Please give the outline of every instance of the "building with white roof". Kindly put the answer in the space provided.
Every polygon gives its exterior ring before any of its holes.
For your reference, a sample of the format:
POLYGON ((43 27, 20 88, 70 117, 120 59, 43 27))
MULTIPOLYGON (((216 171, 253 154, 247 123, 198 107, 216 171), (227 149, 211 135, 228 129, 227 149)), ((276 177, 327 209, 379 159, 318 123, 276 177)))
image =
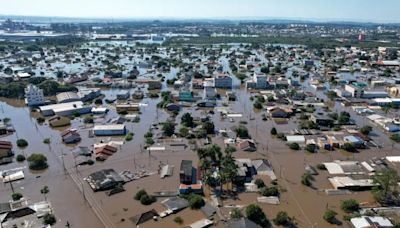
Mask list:
POLYGON ((390 220, 386 218, 378 216, 372 216, 374 217, 368 216, 361 216, 363 217, 353 218, 350 220, 354 228, 363 228, 380 227, 385 228, 394 227, 390 220))
POLYGON ((76 113, 82 114, 86 114, 91 112, 92 107, 88 106, 84 106, 83 102, 81 101, 75 101, 77 102, 73 102, 57 104, 42 106, 39 107, 41 113, 45 116, 57 115, 62 116, 68 116, 73 114, 76 113))

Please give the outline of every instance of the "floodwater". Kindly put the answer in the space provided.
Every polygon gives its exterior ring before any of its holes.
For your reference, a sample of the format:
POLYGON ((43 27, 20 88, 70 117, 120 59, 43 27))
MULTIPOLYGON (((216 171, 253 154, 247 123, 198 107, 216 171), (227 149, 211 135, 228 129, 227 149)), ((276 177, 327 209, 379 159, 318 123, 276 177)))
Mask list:
MULTIPOLYGON (((168 147, 168 143, 157 139, 155 145, 163 146, 167 145, 167 150, 148 153, 144 148, 144 134, 156 123, 166 121, 170 116, 168 112, 155 108, 160 99, 145 98, 140 102, 148 105, 140 109, 140 123, 126 122, 127 130, 134 133, 133 141, 123 143, 118 152, 103 162, 97 162, 92 166, 83 166, 75 167, 75 160, 71 153, 72 147, 61 144, 60 129, 52 129, 47 124, 39 125, 35 119, 38 113, 32 113, 17 100, 1 100, 0 119, 8 117, 17 132, 1 139, 13 141, 15 154, 23 154, 27 156, 35 152, 44 153, 48 157, 49 168, 41 172, 30 172, 26 162, 0 166, 2 170, 20 169, 25 172, 25 179, 13 183, 15 190, 22 193, 33 202, 45 200, 39 189, 48 184, 50 191, 48 198, 54 208, 54 212, 58 219, 56 227, 64 227, 67 221, 74 227, 104 227, 117 227, 126 228, 134 226, 128 219, 138 214, 152 209, 161 210, 160 199, 154 205, 144 206, 132 198, 139 189, 145 189, 149 192, 162 191, 176 191, 179 183, 179 167, 182 159, 192 160, 196 165, 198 160, 196 153, 189 149, 189 143, 185 140, 177 141, 188 145, 185 149, 168 147), (84 180, 90 173, 111 167, 118 172, 128 170, 133 171, 146 170, 156 174, 123 185, 126 191, 109 197, 103 192, 93 192, 84 180), (160 163, 174 165, 173 176, 161 179, 157 173, 160 163), (19 149, 14 142, 22 137, 30 143, 26 149, 19 149), (51 142, 49 145, 43 143, 44 138, 50 138, 51 142)), ((277 212, 282 210, 288 212, 290 217, 294 217, 298 227, 330 227, 321 217, 326 208, 333 209, 340 214, 336 217, 342 220, 343 214, 339 208, 340 200, 351 198, 364 202, 372 202, 370 192, 355 192, 350 195, 328 196, 321 190, 331 187, 328 180, 329 175, 324 171, 320 171, 320 175, 316 176, 315 189, 305 187, 299 181, 306 165, 314 166, 322 162, 337 160, 365 160, 399 153, 399 145, 386 146, 382 149, 368 149, 356 154, 350 154, 338 150, 313 154, 302 151, 291 151, 284 142, 270 136, 271 127, 276 127, 278 132, 294 130, 296 126, 294 118, 284 125, 278 124, 271 120, 263 121, 262 116, 266 111, 255 111, 250 100, 251 94, 235 79, 234 91, 237 96, 237 102, 229 102, 223 99, 218 101, 218 106, 229 103, 227 109, 234 113, 241 113, 243 117, 234 119, 234 122, 221 118, 217 112, 212 116, 216 129, 227 129, 231 134, 231 129, 239 124, 239 121, 245 121, 250 134, 257 143, 258 151, 253 153, 237 152, 233 155, 238 158, 267 159, 272 163, 281 191, 281 205, 261 205, 270 220, 274 218, 277 212)), ((89 137, 89 131, 93 125, 85 125, 80 117, 71 121, 71 128, 77 128, 83 140, 77 145, 93 148, 93 144, 102 141, 123 140, 123 137, 89 137)), ((228 199, 223 202, 222 213, 228 218, 229 209, 223 206, 234 204, 245 206, 256 202, 258 193, 241 193, 238 199, 228 199)), ((184 219, 184 224, 188 225, 204 217, 201 212, 187 209, 177 214, 184 219)), ((180 227, 172 221, 176 215, 172 215, 160 221, 146 223, 142 227, 180 227)), ((369 122, 364 117, 356 115, 351 109, 337 103, 333 106, 335 111, 348 111, 359 126, 369 122)), ((206 109, 184 108, 176 118, 178 123, 184 112, 189 112, 195 117, 202 117, 208 114, 206 109)), ((384 145, 392 145, 387 135, 379 129, 374 129, 374 141, 384 145)), ((11 199, 11 191, 10 184, 0 185, 0 200, 3 202, 11 199)), ((111 111, 103 118, 97 118, 96 123, 106 123, 111 119, 118 116, 113 105, 104 104, 111 111)), ((103 90, 106 98, 112 98, 120 89, 103 90)), ((217 135, 211 139, 213 143, 223 146, 223 136, 217 135)), ((167 79, 175 76, 179 69, 173 69, 166 75, 167 79)), ((313 92, 307 80, 303 84, 304 90, 313 92)), ((224 56, 219 60, 225 69, 228 63, 224 56)), ((324 94, 319 90, 315 96, 325 99, 324 94)), ((153 129, 154 139, 161 130, 153 129)), ((217 227, 222 227, 223 223, 217 220, 217 227)), ((218 91, 224 98, 224 90, 218 91)), ((166 87, 164 82, 163 90, 172 89, 166 87)), ((344 222, 343 226, 348 228, 348 223, 344 222)))

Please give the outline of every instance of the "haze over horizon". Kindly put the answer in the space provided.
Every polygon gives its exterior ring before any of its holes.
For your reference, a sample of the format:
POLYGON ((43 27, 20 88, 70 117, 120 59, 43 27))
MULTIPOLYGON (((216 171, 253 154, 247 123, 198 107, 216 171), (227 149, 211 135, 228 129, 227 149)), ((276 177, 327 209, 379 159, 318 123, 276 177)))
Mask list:
POLYGON ((304 20, 327 21, 344 21, 390 23, 395 23, 400 22, 398 15, 398 10, 400 7, 400 1, 392 0, 385 0, 381 1, 371 0, 337 0, 333 1, 313 0, 280 0, 279 2, 271 0, 199 0, 117 0, 110 1, 106 0, 28 0, 12 0, 12 4, 7 0, 0 0, 9 3, 0 8, 0 14, 5 15, 59 17, 84 18, 146 19, 168 18, 175 19, 289 19, 304 20))

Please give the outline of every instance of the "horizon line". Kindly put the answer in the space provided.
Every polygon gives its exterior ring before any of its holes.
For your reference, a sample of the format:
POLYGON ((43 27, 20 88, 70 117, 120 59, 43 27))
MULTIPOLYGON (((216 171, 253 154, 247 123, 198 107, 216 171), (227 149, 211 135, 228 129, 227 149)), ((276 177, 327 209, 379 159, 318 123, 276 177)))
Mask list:
POLYGON ((187 20, 188 21, 205 21, 209 20, 222 21, 253 21, 255 22, 279 20, 284 21, 294 21, 306 23, 349 23, 372 24, 400 24, 400 21, 378 21, 357 19, 353 19, 325 18, 311 18, 271 17, 266 16, 266 17, 261 16, 255 17, 248 16, 234 17, 192 17, 194 18, 186 17, 172 17, 168 16, 152 17, 97 17, 87 16, 89 17, 81 16, 49 16, 45 15, 41 16, 37 15, 28 15, 6 14, 0 14, 0 17, 17 17, 38 18, 59 19, 82 20, 101 20, 136 21, 159 20, 183 21, 187 20))

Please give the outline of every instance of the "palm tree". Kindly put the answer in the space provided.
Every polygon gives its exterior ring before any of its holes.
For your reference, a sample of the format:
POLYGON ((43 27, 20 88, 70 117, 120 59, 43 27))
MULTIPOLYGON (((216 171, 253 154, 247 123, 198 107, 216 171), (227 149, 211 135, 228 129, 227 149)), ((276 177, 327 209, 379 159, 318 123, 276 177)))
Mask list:
POLYGON ((45 195, 49 193, 49 189, 48 186, 44 186, 40 191, 42 195, 43 193, 45 200, 46 202, 47 200, 47 196, 45 195))

